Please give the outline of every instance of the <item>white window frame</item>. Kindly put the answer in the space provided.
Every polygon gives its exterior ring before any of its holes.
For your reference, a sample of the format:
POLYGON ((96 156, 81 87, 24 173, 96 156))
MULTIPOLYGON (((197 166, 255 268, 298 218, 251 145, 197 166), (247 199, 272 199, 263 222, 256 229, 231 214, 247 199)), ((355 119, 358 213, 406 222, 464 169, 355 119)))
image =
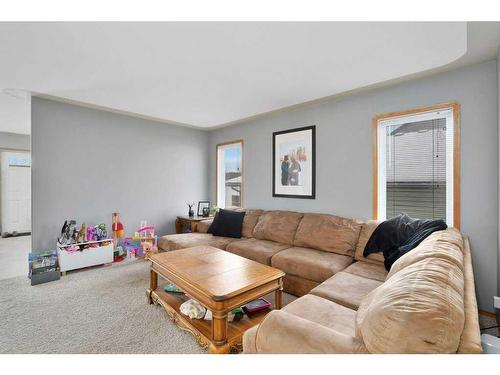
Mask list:
POLYGON ((374 135, 374 219, 379 220, 386 220, 386 214, 386 128, 393 125, 444 118, 446 122, 446 145, 447 149, 446 156, 446 221, 449 226, 453 226, 459 228, 460 222, 460 185, 459 181, 460 169, 459 151, 460 143, 459 123, 460 115, 460 107, 458 103, 446 103, 448 104, 439 105, 396 113, 375 116, 372 123, 374 135))
POLYGON ((241 179, 240 204, 243 208, 243 140, 236 140, 216 145, 216 200, 218 208, 225 208, 225 174, 221 173, 220 172, 225 170, 224 163, 225 165, 224 155, 224 151, 229 148, 233 148, 235 145, 239 145, 241 150, 241 161, 240 163, 241 179))

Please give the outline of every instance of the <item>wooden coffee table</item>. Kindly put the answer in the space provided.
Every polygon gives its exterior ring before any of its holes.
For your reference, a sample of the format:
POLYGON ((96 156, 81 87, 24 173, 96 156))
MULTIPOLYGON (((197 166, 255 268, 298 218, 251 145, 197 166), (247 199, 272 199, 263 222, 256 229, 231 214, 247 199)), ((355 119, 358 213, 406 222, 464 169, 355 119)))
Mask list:
POLYGON ((282 279, 285 275, 282 271, 210 246, 199 246, 190 248, 151 255, 150 287, 147 291, 148 302, 162 305, 171 319, 181 328, 191 332, 201 346, 211 353, 228 353, 233 350, 241 350, 241 343, 243 332, 260 323, 270 310, 266 310, 247 315, 238 321, 228 322, 227 318, 230 311, 271 292, 275 292, 275 308, 280 310, 282 302, 282 279), (212 311, 212 320, 192 319, 180 313, 180 305, 190 297, 212 311), (158 286, 158 275, 179 287, 185 294, 168 293, 158 286))

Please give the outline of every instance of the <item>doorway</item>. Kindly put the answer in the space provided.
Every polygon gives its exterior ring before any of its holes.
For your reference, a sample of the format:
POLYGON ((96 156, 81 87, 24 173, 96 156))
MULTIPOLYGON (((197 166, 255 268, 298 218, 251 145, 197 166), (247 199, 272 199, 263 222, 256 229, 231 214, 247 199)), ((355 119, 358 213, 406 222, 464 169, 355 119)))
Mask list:
POLYGON ((15 237, 32 233, 31 232, 31 160, 29 152, 24 152, 2 151, 0 159, 0 188, 1 202, 0 206, 1 214, 1 234, 2 238, 11 237, 15 237))
POLYGON ((22 276, 26 276, 28 272, 28 255, 31 250, 31 156, 29 150, 0 149, 0 265, 0 279, 22 276))

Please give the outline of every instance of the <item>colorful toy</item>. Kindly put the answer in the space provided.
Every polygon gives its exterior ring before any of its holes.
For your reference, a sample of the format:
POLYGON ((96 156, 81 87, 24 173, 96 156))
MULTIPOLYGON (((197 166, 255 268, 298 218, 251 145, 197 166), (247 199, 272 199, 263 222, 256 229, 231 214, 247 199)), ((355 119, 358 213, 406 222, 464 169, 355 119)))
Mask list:
POLYGON ((145 227, 141 227, 138 231, 139 237, 142 239, 151 239, 155 237, 154 231, 155 233, 155 227, 153 226, 143 226, 145 227))
POLYGON ((82 223, 81 228, 78 232, 76 239, 77 244, 78 243, 85 242, 87 241, 86 223, 82 223))
POLYGON ((141 228, 139 228, 138 232, 142 248, 142 253, 147 259, 149 256, 158 252, 157 243, 157 237, 155 234, 155 227, 150 225, 148 226, 146 221, 141 221, 141 228))
POLYGON ((127 253, 131 255, 133 251, 134 257, 137 255, 141 256, 142 254, 142 247, 140 246, 140 242, 138 238, 136 239, 133 237, 127 237, 125 238, 119 242, 119 246, 121 246, 127 253))
POLYGON ((148 257, 150 256, 157 253, 158 251, 157 246, 151 242, 145 241, 141 243, 142 247, 143 253, 146 259, 150 258, 148 257))
POLYGON ((113 237, 116 244, 117 239, 122 238, 124 235, 124 227, 120 220, 120 214, 116 212, 112 214, 112 225, 113 237))
POLYGON ((96 241, 100 241, 105 239, 107 238, 107 234, 106 225, 102 223, 94 227, 94 238, 96 241))
POLYGON ((132 237, 125 237, 118 243, 129 255, 134 254, 134 256, 143 257, 145 256, 146 258, 150 255, 158 252, 157 243, 157 237, 155 234, 155 227, 150 225, 148 226, 146 221, 141 221, 141 227, 137 230, 132 237))
POLYGON ((74 220, 65 220, 65 222, 61 230, 61 234, 59 238, 58 239, 58 243, 61 245, 68 245, 76 242, 76 221, 74 220))
POLYGON ((113 255, 114 259, 112 260, 115 262, 120 262, 124 260, 127 255, 122 246, 118 246, 114 245, 116 246, 113 255))
POLYGON ((80 251, 80 247, 77 245, 73 244, 73 245, 68 246, 63 249, 66 251, 72 253, 78 251, 80 251))
POLYGON ((86 235, 87 241, 93 241, 95 240, 94 235, 94 227, 90 226, 88 226, 86 230, 86 235))

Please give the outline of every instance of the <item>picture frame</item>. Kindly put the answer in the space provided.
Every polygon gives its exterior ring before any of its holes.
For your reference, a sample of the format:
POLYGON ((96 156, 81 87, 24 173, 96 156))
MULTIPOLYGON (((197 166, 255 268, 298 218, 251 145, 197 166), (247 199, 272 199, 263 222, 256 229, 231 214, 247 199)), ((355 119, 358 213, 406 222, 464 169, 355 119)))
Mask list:
POLYGON ((198 203, 197 216, 203 217, 203 208, 206 207, 210 210, 210 201, 199 201, 198 203))
POLYGON ((272 150, 273 156, 272 197, 315 199, 316 160, 316 125, 311 126, 303 127, 273 132, 273 145, 272 150))

